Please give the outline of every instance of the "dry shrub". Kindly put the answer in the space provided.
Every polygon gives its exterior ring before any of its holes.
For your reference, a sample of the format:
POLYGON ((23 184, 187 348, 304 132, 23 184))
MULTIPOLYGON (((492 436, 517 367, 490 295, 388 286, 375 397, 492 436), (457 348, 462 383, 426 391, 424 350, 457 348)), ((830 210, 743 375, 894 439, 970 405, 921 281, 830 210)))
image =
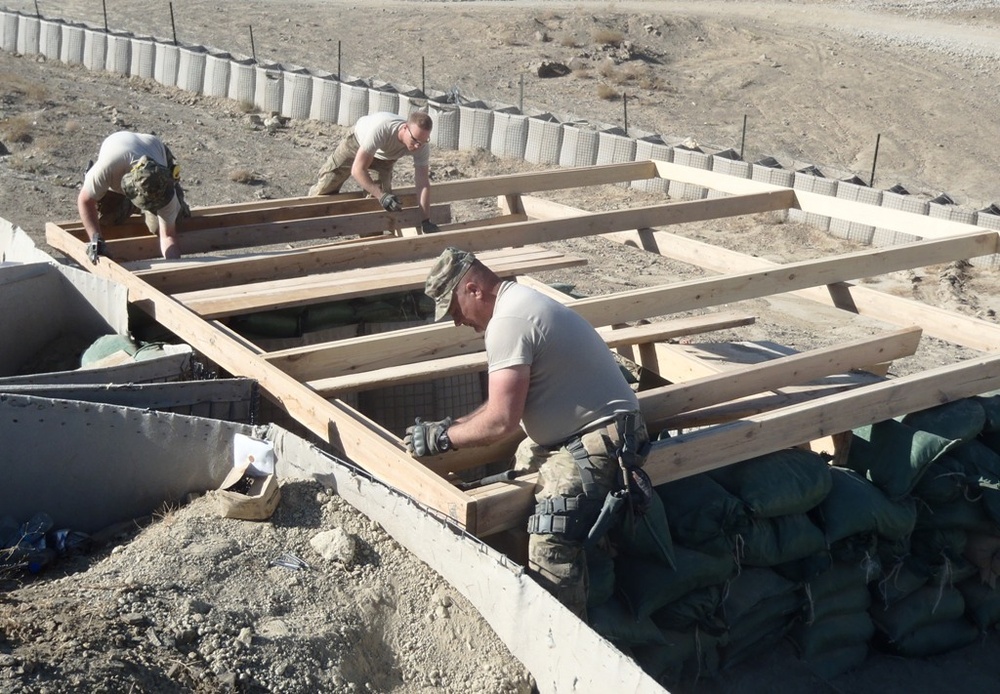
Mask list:
POLYGON ((580 79, 589 79, 593 76, 590 68, 582 67, 584 68, 579 68, 573 71, 573 77, 580 79))
POLYGON ((238 108, 240 112, 247 114, 258 112, 257 106, 251 101, 239 101, 238 108))
POLYGON ((79 122, 71 119, 66 121, 63 125, 63 130, 65 134, 70 135, 76 134, 80 132, 81 126, 79 122))
POLYGON ((598 67, 598 74, 606 79, 617 82, 619 81, 618 68, 610 61, 603 61, 598 67))
POLYGON ((620 98, 619 92, 612 86, 602 83, 597 86, 597 94, 599 98, 603 100, 614 101, 620 98))
POLYGON ((2 131, 6 140, 10 142, 26 144, 32 142, 33 138, 33 130, 34 126, 31 120, 23 116, 15 116, 0 122, 0 131, 2 131))
POLYGON ((8 161, 9 168, 22 173, 34 175, 44 175, 48 173, 45 161, 31 154, 18 153, 11 156, 8 161))
POLYGON ((594 42, 598 44, 609 45, 619 45, 623 39, 623 34, 619 31, 601 27, 592 29, 591 37, 594 42))
POLYGON ((229 176, 230 180, 236 183, 250 185, 260 181, 260 177, 254 172, 248 169, 238 169, 231 172, 229 176))
POLYGON ((42 85, 36 82, 27 80, 15 75, 4 75, 3 94, 13 96, 23 96, 27 101, 44 102, 48 97, 48 90, 42 85))
POLYGON ((578 43, 575 37, 569 34, 563 34, 558 40, 558 44, 563 47, 570 48, 574 48, 578 47, 578 43))

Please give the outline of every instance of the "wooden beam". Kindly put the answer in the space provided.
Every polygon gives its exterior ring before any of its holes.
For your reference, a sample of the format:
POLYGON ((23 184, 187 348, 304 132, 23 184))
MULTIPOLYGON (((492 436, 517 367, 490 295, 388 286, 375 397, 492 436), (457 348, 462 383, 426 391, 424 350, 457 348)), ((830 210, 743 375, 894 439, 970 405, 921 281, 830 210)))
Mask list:
MULTIPOLYGON (((327 397, 350 392, 394 385, 400 385, 484 370, 487 364, 486 352, 477 352, 426 361, 415 364, 402 364, 373 371, 361 372, 307 381, 307 385, 327 397)), ((710 314, 710 315, 659 322, 628 328, 598 330, 599 334, 611 349, 624 345, 642 344, 691 334, 754 324, 754 316, 727 314, 710 314)))
MULTIPOLYGON (((644 467, 657 485, 851 429, 1000 388, 1000 356, 989 356, 939 368, 931 371, 873 384, 656 442, 644 467)), ((537 472, 507 483, 498 483, 467 491, 467 495, 477 504, 478 535, 485 536, 521 525, 531 512, 538 477, 537 472)))
MULTIPOLYGON (((895 296, 869 288, 836 281, 829 286, 802 289, 790 293, 898 326, 920 325, 926 335, 984 352, 1000 350, 1000 325, 910 299, 895 296)), ((647 229, 647 230, 610 234, 605 237, 684 262, 718 272, 728 273, 783 267, 772 261, 724 249, 664 231, 647 229)), ((995 245, 983 255, 997 251, 995 245)))
POLYGON ((639 394, 643 413, 651 430, 660 430, 667 419, 682 412, 690 411, 783 386, 803 384, 819 378, 848 372, 879 361, 891 360, 914 354, 920 341, 921 331, 919 327, 911 327, 906 329, 856 340, 848 343, 809 351, 724 371, 686 382, 648 390, 639 394))
POLYGON ((682 435, 655 443, 645 467, 656 485, 807 442, 819 438, 997 389, 1000 384, 1000 356, 990 355, 871 385, 858 389, 682 435))
MULTIPOLYGON (((423 288, 428 273, 434 261, 426 259, 418 261, 382 266, 374 273, 368 269, 312 274, 301 277, 244 285, 234 285, 175 294, 174 298, 205 318, 216 318, 259 311, 299 306, 423 288)), ((586 265, 586 259, 535 246, 503 251, 488 252, 482 257, 499 276, 508 278, 522 273, 544 271, 586 265)))

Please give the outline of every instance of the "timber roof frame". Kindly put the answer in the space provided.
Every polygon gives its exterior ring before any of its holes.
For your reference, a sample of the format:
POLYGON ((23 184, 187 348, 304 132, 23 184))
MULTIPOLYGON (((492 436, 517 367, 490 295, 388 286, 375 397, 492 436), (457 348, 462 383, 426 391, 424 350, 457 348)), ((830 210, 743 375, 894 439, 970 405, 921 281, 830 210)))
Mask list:
POLYGON ((412 189, 399 191, 406 209, 393 215, 357 193, 196 208, 181 230, 185 253, 224 253, 161 263, 156 242, 136 218, 104 231, 111 256, 92 265, 85 255, 86 235, 79 220, 47 224, 46 240, 83 268, 127 286, 131 301, 228 373, 257 379, 263 392, 308 430, 363 468, 481 537, 522 525, 534 502, 535 475, 464 490, 454 483, 456 473, 510 457, 521 437, 420 461, 409 456, 398 437, 339 398, 337 394, 481 370, 485 362, 481 337, 469 329, 441 323, 268 352, 228 326, 223 318, 256 311, 416 288, 440 250, 455 245, 474 251, 503 274, 537 286, 527 272, 579 264, 583 260, 532 245, 595 234, 694 265, 722 275, 582 299, 557 294, 595 326, 610 345, 652 372, 667 373, 675 356, 664 339, 753 323, 753 315, 720 312, 621 328, 621 323, 789 292, 854 313, 870 315, 898 327, 871 338, 779 358, 765 364, 640 391, 643 414, 656 426, 700 429, 655 443, 645 468, 657 484, 956 399, 1000 388, 999 325, 853 285, 849 281, 897 270, 1000 253, 996 231, 653 160, 436 183, 432 217, 443 229, 434 235, 418 234, 419 214, 412 189), (918 242, 781 265, 668 233, 665 228, 676 224, 791 209, 892 229, 923 238, 918 242), (658 178, 706 187, 713 197, 606 212, 588 212, 535 197, 532 193, 658 178), (981 357, 892 380, 836 378, 914 353, 923 333, 987 353, 981 357), (502 212, 490 218, 452 223, 449 202, 496 195, 502 212), (312 244, 278 251, 250 247, 291 241, 312 244))

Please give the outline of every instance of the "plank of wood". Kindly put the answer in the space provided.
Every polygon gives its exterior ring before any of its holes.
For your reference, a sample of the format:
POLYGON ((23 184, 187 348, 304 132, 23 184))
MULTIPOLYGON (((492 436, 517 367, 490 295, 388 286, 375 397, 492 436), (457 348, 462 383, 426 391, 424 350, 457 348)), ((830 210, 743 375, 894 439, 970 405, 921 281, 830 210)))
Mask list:
POLYGON ((803 443, 832 434, 994 390, 1000 385, 1000 356, 989 355, 870 385, 847 392, 682 435, 655 443, 645 467, 656 485, 803 443))
MULTIPOLYGON (((401 212, 389 213, 381 210, 340 216, 326 216, 204 229, 190 233, 182 231, 179 235, 182 252, 188 254, 230 250, 255 246, 281 244, 354 235, 369 235, 383 233, 401 225, 418 225, 423 214, 419 208, 410 208, 401 212)), ((159 257, 159 239, 147 232, 141 236, 107 241, 107 253, 119 263, 159 257)), ((431 209, 431 220, 445 225, 451 218, 450 205, 434 205, 431 209)))
MULTIPOLYGON (((1000 356, 993 355, 966 361, 925 372, 869 385, 656 442, 644 468, 657 485, 858 427, 996 389, 1000 384, 1000 356)), ((538 476, 534 473, 510 482, 492 484, 466 492, 477 506, 477 532, 481 537, 522 525, 533 508, 538 476)))
MULTIPOLYGON (((467 354, 425 361, 415 364, 406 364, 369 371, 306 381, 308 386, 327 397, 362 390, 393 385, 400 385, 484 370, 487 364, 485 351, 467 354)), ((639 344, 694 334, 752 324, 756 318, 749 315, 723 314, 712 315, 657 322, 635 327, 599 330, 598 332, 610 348, 639 344)))
POLYGON ((849 379, 847 372, 878 361, 891 360, 914 354, 919 344, 922 329, 912 326, 906 329, 859 339, 850 342, 781 357, 760 363, 725 370, 693 380, 640 392, 642 411, 651 429, 660 430, 668 418, 683 412, 693 410, 784 386, 802 384, 820 378, 844 373, 843 379, 849 379))
MULTIPOLYGON (((1000 328, 997 324, 872 289, 843 282, 835 282, 825 287, 804 288, 790 293, 899 326, 919 324, 927 335, 983 352, 1000 350, 1000 328)), ((720 248, 664 231, 647 229, 647 230, 611 234, 606 237, 713 271, 727 273, 782 267, 772 261, 720 248)))
MULTIPOLYGON (((174 298, 205 318, 216 318, 258 311, 292 307, 389 293, 422 289, 434 260, 425 260, 383 266, 375 273, 368 269, 315 274, 303 277, 216 288, 176 294, 174 298)), ((582 257, 568 255, 536 246, 484 254, 484 259, 497 274, 505 278, 525 273, 583 266, 587 261, 582 257)))

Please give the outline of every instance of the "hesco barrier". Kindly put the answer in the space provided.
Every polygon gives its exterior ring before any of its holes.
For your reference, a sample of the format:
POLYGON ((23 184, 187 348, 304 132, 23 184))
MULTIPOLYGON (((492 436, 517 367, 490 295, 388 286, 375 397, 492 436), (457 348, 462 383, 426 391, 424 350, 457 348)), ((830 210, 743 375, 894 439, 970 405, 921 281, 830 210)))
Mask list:
MULTIPOLYGON (((425 94, 418 89, 346 76, 340 78, 325 71, 291 65, 263 64, 216 49, 106 30, 86 25, 0 9, 0 50, 83 65, 89 69, 152 79, 162 84, 209 96, 222 96, 291 118, 310 118, 348 127, 365 114, 386 110, 405 116, 419 108, 427 108, 435 122, 431 143, 445 149, 485 149, 498 156, 567 167, 655 159, 816 193, 1000 231, 1000 210, 994 204, 977 211, 958 206, 946 193, 932 199, 912 195, 899 185, 885 191, 871 188, 856 176, 832 177, 813 165, 786 167, 770 156, 753 163, 741 161, 733 150, 707 151, 661 134, 643 133, 632 135, 613 125, 564 118, 548 113, 524 113, 514 106, 466 100, 454 93, 425 94)), ((808 223, 835 236, 871 245, 891 245, 918 240, 917 236, 793 209, 789 211, 789 220, 808 223)), ((647 192, 666 192, 671 198, 692 200, 719 195, 703 187, 685 183, 651 179, 624 184, 647 192)), ((1000 268, 1000 254, 971 259, 974 264, 1000 268)))

